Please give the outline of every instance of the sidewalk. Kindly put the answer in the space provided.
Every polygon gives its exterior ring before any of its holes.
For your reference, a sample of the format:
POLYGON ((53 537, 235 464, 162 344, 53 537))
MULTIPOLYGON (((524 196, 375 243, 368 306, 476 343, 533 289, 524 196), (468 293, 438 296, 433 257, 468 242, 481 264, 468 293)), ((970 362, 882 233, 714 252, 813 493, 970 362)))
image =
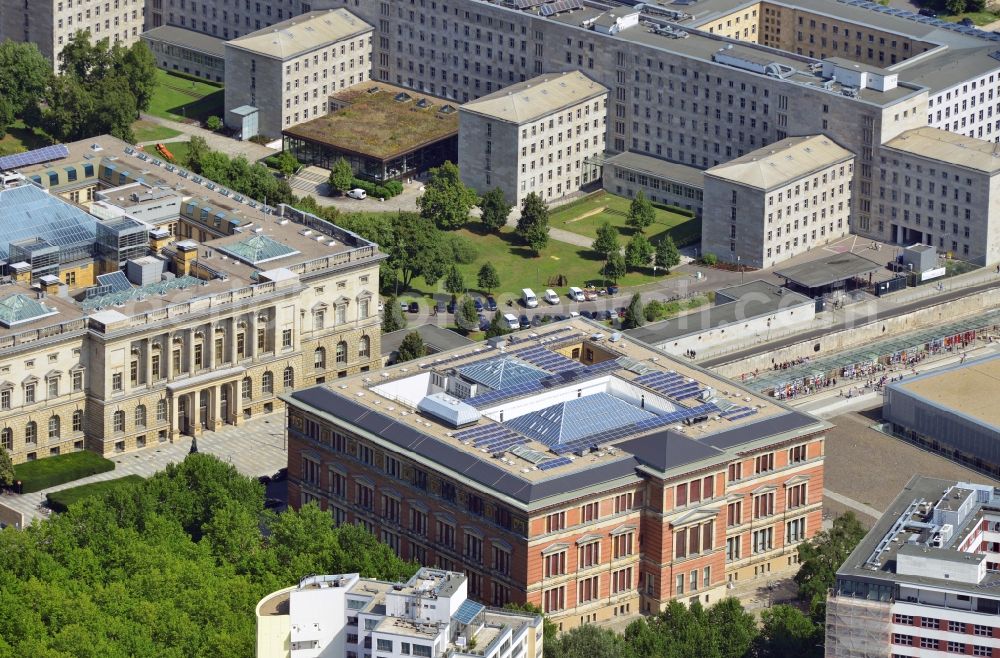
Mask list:
MULTIPOLYGON (((198 136, 204 138, 211 149, 224 153, 231 158, 242 154, 252 163, 274 154, 279 151, 248 141, 239 141, 199 127, 191 124, 169 120, 146 114, 142 114, 140 119, 179 131, 189 139, 193 136, 198 136)), ((173 138, 140 143, 139 146, 144 146, 150 144, 185 141, 185 137, 178 136, 173 138)))
MULTIPOLYGON (((238 427, 230 426, 216 432, 204 432, 197 442, 199 452, 213 455, 233 465, 242 473, 249 476, 270 475, 287 466, 287 457, 284 434, 284 414, 277 413, 244 423, 238 427)), ((42 516, 38 508, 48 493, 100 481, 115 479, 134 474, 147 478, 162 470, 169 463, 182 461, 190 451, 191 441, 186 437, 178 442, 159 444, 137 452, 118 455, 112 458, 116 465, 114 470, 60 485, 38 492, 21 495, 5 495, 0 498, 1 503, 23 514, 25 525, 42 516)))

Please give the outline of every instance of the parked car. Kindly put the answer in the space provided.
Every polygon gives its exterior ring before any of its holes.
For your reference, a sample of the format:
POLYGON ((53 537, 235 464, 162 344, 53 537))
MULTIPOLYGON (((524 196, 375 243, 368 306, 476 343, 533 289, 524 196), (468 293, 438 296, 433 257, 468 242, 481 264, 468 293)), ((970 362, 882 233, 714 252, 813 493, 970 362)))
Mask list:
POLYGON ((531 322, 527 315, 522 314, 519 319, 519 325, 521 329, 531 328, 531 322))
POLYGON ((347 196, 354 199, 361 200, 365 199, 367 196, 366 191, 360 188, 356 188, 348 191, 347 196))
POLYGON ((454 301, 449 301, 446 307, 448 313, 450 314, 454 314, 456 310, 456 302, 454 301))
POLYGON ((415 314, 419 312, 419 307, 418 302, 414 301, 409 303, 408 310, 410 313, 414 313, 415 314))
POLYGON ((610 310, 606 310, 604 313, 604 319, 609 321, 613 319, 616 315, 610 310))
POLYGON ((404 301, 400 301, 400 307, 401 311, 405 312, 408 310, 409 306, 408 302, 404 301))
POLYGON ((506 312, 503 316, 505 322, 508 329, 512 330, 516 330, 520 328, 520 324, 518 318, 514 315, 506 312))
POLYGON ((591 312, 588 310, 582 310, 579 312, 582 317, 587 318, 591 318, 591 312))
POLYGON ((553 316, 553 321, 556 322, 561 321, 566 319, 566 316, 559 314, 557 314, 553 316))
POLYGON ((921 8, 918 12, 919 15, 932 18, 937 18, 937 14, 932 9, 926 8, 921 8))
POLYGON ((380 313, 384 311, 384 301, 380 298, 378 305, 378 310, 380 313))
POLYGON ((486 317, 481 313, 479 316, 479 328, 481 331, 485 331, 489 329, 490 325, 490 319, 486 317))
POLYGON ((596 288, 590 287, 583 290, 584 296, 585 301, 593 301, 597 299, 598 295, 596 288))
POLYGON ((620 288, 616 285, 612 285, 607 287, 607 291, 609 295, 614 295, 618 294, 620 288))
POLYGON ((559 303, 560 301, 559 295, 552 289, 547 289, 544 294, 544 300, 548 303, 554 305, 559 303))
POLYGON ((487 296, 486 301, 486 309, 490 311, 497 311, 497 305, 494 296, 487 296))
POLYGON ((484 306, 481 299, 479 298, 475 298, 474 301, 475 310, 479 313, 480 313, 484 310, 484 306))
POLYGON ((568 293, 568 297, 573 301, 584 301, 585 299, 584 291, 580 288, 576 287, 569 287, 568 293))

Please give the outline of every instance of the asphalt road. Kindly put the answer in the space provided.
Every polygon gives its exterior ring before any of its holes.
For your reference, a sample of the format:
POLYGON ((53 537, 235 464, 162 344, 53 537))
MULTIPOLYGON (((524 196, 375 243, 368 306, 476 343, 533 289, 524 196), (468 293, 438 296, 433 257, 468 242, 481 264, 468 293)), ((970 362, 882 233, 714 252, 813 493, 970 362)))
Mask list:
MULTIPOLYGON (((793 335, 783 339, 761 345, 757 345, 742 351, 730 353, 720 357, 699 362, 700 367, 713 368, 727 363, 736 362, 758 354, 764 351, 774 351, 798 343, 821 338, 832 333, 858 325, 856 320, 841 322, 812 331, 793 335)), ((935 296, 889 308, 875 316, 871 316, 867 321, 875 321, 899 316, 941 303, 950 301, 996 287, 998 283, 994 280, 977 285, 945 292, 935 296)))

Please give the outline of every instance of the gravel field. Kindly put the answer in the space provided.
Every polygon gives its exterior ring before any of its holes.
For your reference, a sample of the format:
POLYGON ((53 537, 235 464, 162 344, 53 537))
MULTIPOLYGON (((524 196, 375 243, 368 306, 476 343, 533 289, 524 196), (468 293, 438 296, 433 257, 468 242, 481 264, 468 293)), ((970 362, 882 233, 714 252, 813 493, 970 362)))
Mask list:
MULTIPOLYGON (((827 433, 824 488, 883 511, 913 475, 919 473, 923 475, 948 479, 997 483, 994 479, 869 428, 879 419, 880 407, 873 410, 846 414, 829 419, 835 426, 827 433)), ((847 510, 843 505, 825 498, 824 503, 825 512, 832 512, 834 516, 847 510)), ((873 520, 861 513, 858 517, 869 526, 873 520)))

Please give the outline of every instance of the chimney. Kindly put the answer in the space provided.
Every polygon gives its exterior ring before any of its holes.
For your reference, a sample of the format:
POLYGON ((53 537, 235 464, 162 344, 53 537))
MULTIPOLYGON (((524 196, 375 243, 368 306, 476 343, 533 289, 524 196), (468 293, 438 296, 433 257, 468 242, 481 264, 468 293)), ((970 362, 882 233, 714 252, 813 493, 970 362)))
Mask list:
POLYGON ((192 263, 196 260, 198 253, 197 245, 192 242, 182 242, 176 244, 176 253, 174 257, 174 265, 175 273, 178 277, 189 275, 192 263))

